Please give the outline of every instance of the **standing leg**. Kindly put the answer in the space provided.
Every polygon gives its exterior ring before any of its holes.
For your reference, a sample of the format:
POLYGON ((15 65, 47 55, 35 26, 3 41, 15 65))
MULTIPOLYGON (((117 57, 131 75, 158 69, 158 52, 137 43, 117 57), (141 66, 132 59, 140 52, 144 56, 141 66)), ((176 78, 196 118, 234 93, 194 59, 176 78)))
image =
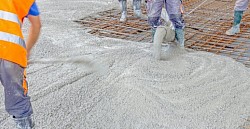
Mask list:
POLYGON ((158 60, 162 59, 161 58, 161 46, 167 33, 167 31, 163 26, 159 26, 159 28, 158 26, 155 32, 153 44, 154 51, 153 52, 154 57, 158 60))
POLYGON ((152 35, 152 40, 153 40, 155 32, 157 27, 161 24, 160 19, 162 8, 164 4, 164 0, 148 0, 147 3, 147 10, 148 18, 148 22, 151 27, 152 35))
POLYGON ((243 14, 244 11, 247 10, 248 4, 249 4, 249 0, 237 0, 235 4, 234 13, 234 19, 233 26, 228 30, 226 32, 227 35, 235 35, 235 34, 240 32, 240 24, 243 14))
POLYGON ((120 20, 121 22, 125 22, 127 19, 127 0, 119 0, 119 2, 121 10, 121 16, 120 20))
POLYGON ((0 67, 1 71, 0 76, 0 80, 3 86, 4 86, 5 100, 5 108, 8 113, 13 116, 15 122, 18 129, 31 129, 32 125, 31 119, 30 117, 33 112, 30 100, 30 98, 27 94, 28 89, 27 86, 26 80, 24 76, 24 68, 23 68, 16 64, 5 60, 0 59, 0 67))
POLYGON ((140 18, 142 14, 141 13, 141 0, 133 0, 133 5, 134 15, 138 18, 140 18))
POLYGON ((184 44, 185 40, 184 35, 185 37, 184 30, 185 26, 184 21, 182 16, 180 6, 181 8, 181 1, 179 0, 166 0, 166 5, 165 5, 167 12, 169 15, 170 21, 174 24, 176 36, 177 42, 178 40, 178 45, 180 48, 184 48, 185 42, 184 44))

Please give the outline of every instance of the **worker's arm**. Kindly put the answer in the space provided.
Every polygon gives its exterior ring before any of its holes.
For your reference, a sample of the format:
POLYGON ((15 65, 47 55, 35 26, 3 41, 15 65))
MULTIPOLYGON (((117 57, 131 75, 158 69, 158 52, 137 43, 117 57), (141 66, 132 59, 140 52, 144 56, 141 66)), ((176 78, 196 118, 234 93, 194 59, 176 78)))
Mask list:
POLYGON ((29 20, 31 25, 30 24, 29 33, 26 43, 27 55, 28 58, 30 54, 30 52, 31 50, 34 45, 38 39, 40 32, 41 27, 41 23, 39 15, 40 13, 38 8, 36 4, 36 2, 34 2, 30 8, 28 15, 26 16, 29 20))
POLYGON ((41 25, 40 17, 38 16, 36 16, 28 15, 28 19, 29 19, 31 25, 29 29, 29 33, 28 38, 26 42, 26 46, 27 52, 28 58, 30 53, 30 52, 32 48, 35 44, 38 39, 40 33, 41 25))

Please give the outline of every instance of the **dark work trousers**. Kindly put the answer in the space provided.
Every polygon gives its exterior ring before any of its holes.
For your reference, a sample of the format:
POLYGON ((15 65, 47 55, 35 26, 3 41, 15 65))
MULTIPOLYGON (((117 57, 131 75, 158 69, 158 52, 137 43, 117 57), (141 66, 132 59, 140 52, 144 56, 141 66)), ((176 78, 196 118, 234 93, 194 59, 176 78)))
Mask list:
POLYGON ((5 108, 8 113, 16 118, 19 118, 26 117, 30 116, 33 112, 30 100, 30 97, 27 95, 28 89, 25 75, 24 70, 26 69, 17 64, 6 60, 0 59, 0 81, 4 88, 5 102, 5 108))

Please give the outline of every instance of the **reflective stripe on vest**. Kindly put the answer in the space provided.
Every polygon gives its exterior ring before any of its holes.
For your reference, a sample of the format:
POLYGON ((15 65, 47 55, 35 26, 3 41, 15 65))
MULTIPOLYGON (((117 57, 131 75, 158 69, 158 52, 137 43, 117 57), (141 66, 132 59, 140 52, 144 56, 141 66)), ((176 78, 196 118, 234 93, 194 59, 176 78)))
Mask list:
POLYGON ((0 10, 0 19, 6 20, 17 23, 20 25, 21 28, 22 24, 19 20, 17 15, 12 13, 0 10))
MULTIPOLYGON (((15 35, 0 31, 0 40, 1 40, 14 43, 18 44, 24 47, 25 48, 26 48, 25 41, 20 37, 15 35)), ((20 21, 19 20, 17 15, 13 13, 0 10, 0 19, 1 19, 13 22, 19 24, 20 28, 21 28, 22 25, 20 21)))
POLYGON ((26 47, 25 41, 18 36, 11 34, 3 32, 0 31, 0 40, 1 40, 5 41, 10 42, 21 45, 21 47, 22 45, 25 49, 26 47))

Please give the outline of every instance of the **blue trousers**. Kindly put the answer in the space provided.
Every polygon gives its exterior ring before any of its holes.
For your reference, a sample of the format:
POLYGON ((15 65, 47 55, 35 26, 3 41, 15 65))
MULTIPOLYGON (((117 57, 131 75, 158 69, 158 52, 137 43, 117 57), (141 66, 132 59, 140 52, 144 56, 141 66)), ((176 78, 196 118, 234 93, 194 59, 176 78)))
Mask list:
POLYGON ((157 26, 161 25, 160 18, 162 9, 165 4, 165 6, 166 10, 169 16, 170 21, 172 22, 176 30, 177 29, 184 29, 185 26, 184 21, 182 17, 181 10, 180 11, 181 1, 179 0, 148 0, 147 5, 147 7, 148 21, 151 27, 154 28, 159 27, 157 26))
POLYGON ((16 118, 19 118, 26 117, 30 116, 33 112, 29 96, 27 96, 27 91, 28 91, 26 79, 24 71, 25 69, 19 65, 17 64, 6 60, 0 59, 0 81, 4 88, 5 102, 5 108, 8 113, 16 118))
MULTIPOLYGON (((141 0, 133 0, 133 8, 137 10, 140 10, 141 8, 141 0)), ((122 11, 126 11, 127 5, 123 5, 122 3, 122 11)), ((118 0, 119 2, 123 2, 121 1, 126 2, 127 2, 127 0, 118 0)), ((125 4, 127 3, 123 3, 125 4)))
MULTIPOLYGON (((118 0, 119 2, 122 1, 128 1, 126 0, 118 0)), ((132 0, 135 1, 142 1, 140 0, 132 0)))
POLYGON ((248 7, 249 1, 250 0, 236 0, 235 6, 234 9, 236 11, 246 11, 248 7))

